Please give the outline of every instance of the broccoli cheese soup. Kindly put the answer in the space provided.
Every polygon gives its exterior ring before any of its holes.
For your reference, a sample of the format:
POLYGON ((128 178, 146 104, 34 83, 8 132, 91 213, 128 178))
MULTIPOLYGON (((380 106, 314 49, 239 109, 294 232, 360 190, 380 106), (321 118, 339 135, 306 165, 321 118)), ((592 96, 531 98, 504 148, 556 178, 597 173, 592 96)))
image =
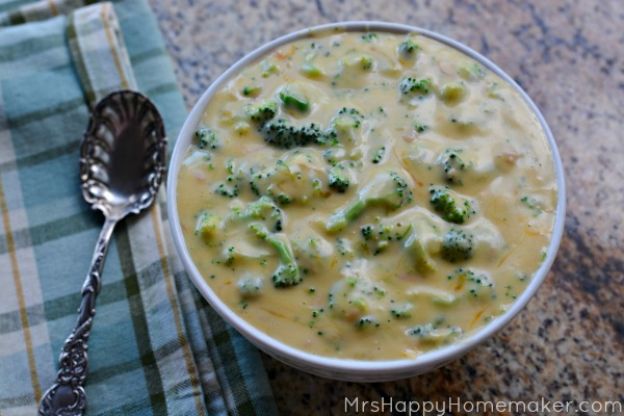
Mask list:
POLYGON ((365 32, 326 31, 282 46, 228 80, 210 100, 177 176, 177 206, 185 241, 193 261, 215 293, 244 320, 273 337, 299 349, 319 355, 366 360, 409 358, 466 336, 506 310, 522 292, 542 262, 551 236, 557 202, 557 187, 550 148, 539 121, 516 90, 476 61, 448 46, 424 36, 365 32))

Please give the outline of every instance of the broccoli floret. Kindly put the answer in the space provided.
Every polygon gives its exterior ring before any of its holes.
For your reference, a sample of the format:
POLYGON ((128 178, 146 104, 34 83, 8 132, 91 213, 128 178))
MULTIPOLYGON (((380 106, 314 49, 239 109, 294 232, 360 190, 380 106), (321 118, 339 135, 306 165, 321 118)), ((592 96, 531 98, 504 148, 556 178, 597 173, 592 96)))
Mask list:
POLYGON ((215 132, 211 128, 203 127, 198 129, 195 133, 195 137, 198 142, 198 147, 202 149, 216 150, 220 145, 218 138, 215 132))
POLYGON ((366 55, 361 55, 359 58, 359 64, 361 69, 365 71, 371 70, 373 66, 373 60, 370 56, 366 55))
POLYGON ((433 87, 431 80, 427 79, 418 79, 411 77, 403 78, 399 84, 399 89, 402 94, 408 96, 424 96, 428 95, 431 91, 433 87))
MULTIPOLYGON (((234 198, 238 197, 239 193, 239 187, 237 182, 233 182, 231 183, 219 183, 215 189, 215 193, 221 196, 228 198, 234 198)), ((229 175, 227 181, 230 182, 230 177, 229 175)))
POLYGON ((445 328, 439 328, 435 325, 428 323, 429 324, 415 326, 406 330, 406 335, 420 340, 420 342, 431 344, 437 344, 446 343, 463 333, 461 328, 453 326, 445 328))
POLYGON ((249 173, 249 183, 253 192, 257 195, 267 195, 281 205, 295 202, 300 203, 306 203, 313 198, 326 196, 330 193, 325 186, 326 178, 326 173, 321 156, 315 149, 295 149, 285 153, 272 166, 252 168, 249 173))
POLYGON ((442 174, 445 180, 450 184, 462 185, 461 173, 467 169, 467 165, 460 156, 462 149, 454 149, 450 148, 445 150, 438 159, 438 162, 442 169, 442 174))
POLYGON ((451 274, 447 276, 449 281, 457 281, 458 287, 463 287, 466 293, 466 295, 472 298, 481 298, 485 297, 494 298, 496 295, 494 288, 494 283, 489 276, 483 273, 476 273, 472 270, 463 268, 458 268, 451 274))
POLYGON ((360 231, 365 241, 368 241, 372 239, 374 234, 375 226, 373 225, 368 224, 361 227, 360 231))
POLYGON ((422 133, 426 132, 429 128, 429 126, 421 122, 415 122, 414 127, 415 131, 418 133, 422 133))
POLYGON ((369 43, 374 41, 377 40, 378 36, 376 33, 372 32, 368 32, 361 35, 361 38, 364 42, 369 43))
POLYGON ((279 96, 281 101, 285 108, 294 109, 302 113, 308 112, 310 108, 310 104, 308 99, 301 93, 291 86, 286 86, 279 92, 279 96))
POLYGON ((226 161, 225 165, 226 171, 228 174, 225 181, 218 184, 214 189, 215 193, 221 196, 228 198, 234 198, 238 197, 240 189, 240 185, 241 177, 235 166, 234 162, 231 159, 226 161))
POLYGON ((338 210, 329 219, 325 229, 331 232, 336 232, 341 230, 349 223, 355 220, 364 212, 367 207, 375 205, 380 205, 392 209, 396 209, 412 201, 412 193, 406 181, 395 172, 385 172, 375 176, 371 182, 359 192, 358 196, 346 206, 338 210))
POLYGON ((260 132, 266 143, 279 148, 287 149, 300 146, 305 146, 313 144, 324 144, 326 137, 324 133, 316 124, 312 123, 298 127, 294 126, 284 119, 272 120, 266 123, 260 128, 260 132))
POLYGON ((235 212, 235 218, 245 220, 258 220, 265 221, 269 220, 272 225, 272 228, 277 232, 282 231, 284 226, 285 218, 283 212, 275 203, 272 199, 266 196, 262 196, 262 197, 246 206, 245 208, 239 211, 235 212))
POLYGON ((359 128, 364 117, 360 111, 354 108, 342 107, 337 114, 333 121, 334 126, 344 126, 350 128, 359 128))
POLYGON ((413 60, 416 56, 417 53, 420 48, 412 39, 407 39, 399 45, 397 49, 400 59, 408 61, 409 60, 413 60))
POLYGON ((250 86, 246 86, 241 90, 241 94, 246 97, 255 97, 259 95, 262 90, 262 88, 258 86, 252 86, 254 85, 250 86))
POLYGON ((366 318, 371 316, 374 311, 379 309, 387 292, 382 282, 376 280, 371 278, 370 265, 366 260, 361 259, 353 261, 349 261, 345 263, 341 270, 342 278, 336 281, 328 293, 328 309, 333 316, 340 318, 359 326, 360 319, 365 318, 362 322, 363 326, 367 326, 366 318))
POLYGON ((302 226, 293 231, 289 236, 291 240, 296 258, 302 271, 310 271, 316 273, 321 273, 333 264, 334 255, 336 255, 334 247, 330 242, 310 228, 302 226))
POLYGON ((366 316, 363 316, 359 318, 356 322, 356 327, 362 330, 369 328, 377 327, 381 326, 378 320, 375 316, 369 315, 366 316))
POLYGON ((372 164, 379 164, 383 159, 385 155, 386 150, 386 146, 381 146, 375 151, 371 160, 372 164))
POLYGON ((458 224, 463 224, 475 211, 470 201, 466 200, 463 201, 462 207, 458 206, 454 198, 452 197, 448 188, 439 186, 431 186, 429 190, 430 194, 430 202, 436 211, 441 214, 446 221, 458 224))
POLYGON ((443 237, 441 253, 442 258, 452 263, 458 262, 470 259, 473 255, 473 236, 470 232, 462 230, 458 228, 451 228, 443 237))
POLYGON ((259 237, 271 245, 276 251, 281 262, 273 273, 272 278, 274 286, 278 288, 292 286, 296 285, 302 281, 302 276, 289 241, 284 234, 271 234, 265 226, 258 224, 251 224, 250 229, 259 237))
POLYGON ((524 195, 520 200, 520 202, 532 211, 534 216, 539 216, 543 211, 543 207, 541 203, 535 198, 530 196, 524 195))
POLYGON ((326 133, 324 140, 326 144, 334 145, 338 143, 338 140, 352 139, 354 131, 360 128, 361 125, 364 118, 361 112, 354 108, 342 107, 332 119, 330 126, 326 133))
POLYGON ((247 112, 250 120, 259 125, 263 125, 274 117, 277 111, 277 105, 274 101, 268 100, 263 102, 259 103, 248 108, 247 112))
POLYGON ((221 225, 221 220, 218 216, 207 211, 203 211, 198 215, 195 230, 195 234, 200 236, 205 242, 209 242, 214 238, 218 231, 221 225))
POLYGON ((329 169, 328 176, 328 186, 332 189, 340 193, 345 193, 350 185, 350 179, 344 166, 342 163, 340 163, 333 166, 329 169))
POLYGON ((375 255, 379 254, 393 242, 399 242, 405 239, 409 234, 412 229, 412 225, 408 223, 396 222, 398 223, 386 224, 376 224, 378 225, 367 224, 361 227, 360 231, 366 245, 371 252, 375 255))
POLYGON ((346 151, 341 147, 332 147, 334 148, 329 148, 323 151, 323 157, 328 164, 332 166, 336 165, 342 158, 346 157, 346 151))
POLYGON ((237 282, 237 286, 241 297, 245 298, 249 298, 256 297, 261 294, 263 286, 263 280, 261 277, 253 276, 247 276, 240 278, 237 282))
POLYGON ((337 238, 336 241, 336 248, 339 254, 343 257, 352 257, 354 253, 353 247, 351 242, 349 239, 345 238, 337 238))
POLYGON ((391 315, 395 318, 398 319, 405 319, 411 317, 411 311, 413 307, 412 303, 407 302, 406 303, 398 304, 393 306, 390 310, 391 315))

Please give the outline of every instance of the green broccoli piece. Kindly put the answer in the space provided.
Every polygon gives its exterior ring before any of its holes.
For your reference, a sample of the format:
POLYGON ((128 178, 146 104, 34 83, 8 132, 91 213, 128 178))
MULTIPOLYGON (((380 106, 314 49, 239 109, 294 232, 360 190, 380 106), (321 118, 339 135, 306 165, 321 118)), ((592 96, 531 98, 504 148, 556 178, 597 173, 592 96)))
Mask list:
POLYGON ((452 263, 468 260, 473 256, 473 236, 470 232, 456 228, 451 228, 443 237, 441 252, 441 257, 452 263))
POLYGON ((406 77, 401 80, 399 84, 399 89, 401 93, 406 96, 425 96, 429 94, 433 88, 432 80, 428 79, 422 79, 418 80, 412 77, 406 77))
POLYGON ((371 70, 373 67, 373 60, 370 56, 366 55, 362 55, 359 59, 360 68, 365 71, 371 70))
POLYGON ((274 63, 265 60, 261 62, 261 67, 262 71, 261 75, 263 78, 267 78, 272 75, 274 74, 278 74, 280 71, 279 67, 274 63))
POLYGON ((379 164, 383 159, 385 155, 386 150, 386 146, 381 146, 375 151, 371 160, 372 164, 379 164))
POLYGON ((268 100, 249 107, 247 110, 248 115, 250 120, 259 125, 263 125, 274 117, 277 111, 277 105, 274 101, 268 100))
POLYGON ((263 286, 263 280, 261 277, 251 276, 244 276, 237 281, 237 286, 240 294, 242 298, 251 298, 256 297, 261 294, 263 286))
POLYGON ((396 209, 412 201, 412 193, 406 181, 400 176, 394 172, 386 172, 376 175, 371 182, 359 192, 358 196, 346 206, 335 212, 329 219, 326 228, 329 232, 337 232, 343 229, 349 223, 355 220, 364 212, 367 207, 377 205, 385 206, 391 209, 396 209))
POLYGON ((218 184, 214 189, 215 193, 221 196, 228 198, 235 198, 239 196, 241 182, 242 178, 241 173, 236 167, 234 162, 232 159, 228 159, 225 163, 225 169, 228 175, 225 181, 218 184))
POLYGON ((351 241, 349 239, 345 238, 337 238, 336 241, 336 248, 339 254, 344 257, 352 257, 354 253, 354 252, 351 241))
POLYGON ((439 328, 435 325, 428 323, 429 324, 419 325, 410 328, 405 331, 407 336, 414 337, 425 343, 436 344, 446 343, 463 333, 461 328, 453 326, 445 328, 439 328))
POLYGON ((535 198, 530 196, 524 195, 520 200, 520 202, 532 211, 534 216, 538 216, 543 212, 543 208, 541 203, 535 198))
POLYGON ((467 295, 473 298, 482 298, 484 297, 495 298, 496 294, 494 288, 494 283, 490 277, 482 273, 476 273, 472 270, 462 268, 458 268, 451 274, 447 276, 449 281, 455 280, 460 286, 464 287, 467 295))
POLYGON ((266 123, 260 128, 260 132, 266 143, 279 148, 287 149, 300 146, 305 146, 313 144, 325 144, 325 134, 316 124, 312 123, 298 127, 294 126, 284 119, 278 119, 272 120, 266 123))
POLYGON ((369 43, 376 40, 378 37, 378 35, 376 33, 372 32, 368 32, 361 35, 361 38, 364 42, 369 43))
POLYGON ((395 318, 398 319, 405 319, 411 317, 411 311, 413 307, 412 303, 407 302, 406 303, 398 304, 393 306, 390 310, 391 315, 395 318))
POLYGON ((289 241, 284 234, 276 234, 270 233, 266 227, 255 223, 250 225, 250 229, 260 238, 272 246, 276 251, 281 262, 273 273, 272 278, 274 286, 278 288, 292 286, 296 285, 302 281, 302 276, 289 241))
POLYGON ((241 94, 246 97, 255 97, 259 95, 262 90, 262 88, 258 86, 252 86, 244 86, 242 90, 241 89, 241 94))
POLYGON ((426 250, 422 242, 416 233, 413 233, 406 239, 403 247, 406 249, 413 259, 415 268, 420 274, 426 274, 435 271, 435 265, 426 250))
POLYGON ((359 318, 356 322, 356 327, 359 329, 363 330, 369 328, 378 327, 381 325, 376 317, 371 315, 366 315, 368 316, 363 316, 359 318))
POLYGON ((310 62, 304 62, 300 68, 300 72, 307 77, 313 79, 318 79, 324 77, 325 75, 322 70, 310 62))
POLYGON ((442 153, 438 159, 438 162, 442 169, 443 178, 450 184, 462 185, 461 173, 467 169, 467 165, 460 156, 463 150, 449 148, 442 153))
POLYGON ((391 224, 376 224, 378 225, 367 224, 361 227, 360 231, 366 245, 373 254, 376 255, 380 253, 389 246, 390 242, 399 242, 403 240, 408 236, 412 229, 412 225, 408 223, 399 222, 391 224))
POLYGON ((416 55, 420 48, 412 39, 407 39, 398 45, 397 49, 400 59, 408 61, 415 59, 416 55))
POLYGON ((330 168, 328 174, 328 186, 332 189, 340 193, 345 193, 350 185, 350 179, 347 173, 346 169, 342 163, 338 163, 330 168))
POLYGON ((202 127, 197 130, 194 135, 198 142, 198 147, 202 149, 216 150, 221 145, 216 134, 211 128, 206 127, 202 127))
POLYGON ((262 196, 257 200, 249 204, 243 209, 234 213, 235 219, 248 220, 258 220, 265 221, 269 220, 272 224, 272 228, 277 232, 282 231, 284 224, 284 216, 283 212, 270 197, 262 196))
MULTIPOLYGON (((228 198, 234 198, 238 197, 239 193, 239 187, 237 182, 231 184, 223 183, 219 183, 215 189, 215 193, 221 196, 228 198)), ((228 177, 228 181, 231 179, 228 177)))
POLYGON ((484 67, 476 62, 472 62, 472 63, 461 66, 457 71, 458 75, 462 78, 467 81, 477 81, 482 79, 486 76, 486 71, 484 67))
POLYGON ((312 149, 295 149, 284 153, 273 165, 265 166, 255 166, 249 169, 248 179, 251 189, 258 196, 265 195, 270 197, 276 202, 281 205, 292 203, 306 203, 315 198, 329 195, 325 186, 326 180, 326 174, 323 169, 324 163, 318 152, 312 149))
POLYGON ((429 128, 429 126, 421 122, 415 122, 414 124, 414 128, 417 133, 422 133, 426 132, 429 128))
POLYGON ((458 224, 462 224, 470 218, 475 212, 475 211, 470 201, 464 200, 462 209, 460 208, 453 197, 452 197, 448 188, 439 186, 431 186, 429 190, 430 194, 430 202, 436 211, 441 214, 446 221, 458 224))
POLYGON ((207 211, 203 211, 198 215, 195 230, 195 234, 198 235, 207 243, 214 239, 221 225, 221 220, 218 216, 207 211))
POLYGON ((279 92, 280 101, 281 100, 284 107, 294 109, 302 113, 308 112, 310 108, 310 104, 308 99, 301 93, 297 91, 292 87, 287 86, 279 92))
POLYGON ((350 137, 353 131, 359 129, 364 118, 361 112, 354 108, 342 107, 332 119, 330 128, 328 129, 327 136, 325 140, 327 144, 337 144, 338 138, 342 139, 350 137))
POLYGON ((373 225, 368 224, 361 227, 360 231, 365 241, 368 241, 372 239, 374 235, 375 226, 373 225))

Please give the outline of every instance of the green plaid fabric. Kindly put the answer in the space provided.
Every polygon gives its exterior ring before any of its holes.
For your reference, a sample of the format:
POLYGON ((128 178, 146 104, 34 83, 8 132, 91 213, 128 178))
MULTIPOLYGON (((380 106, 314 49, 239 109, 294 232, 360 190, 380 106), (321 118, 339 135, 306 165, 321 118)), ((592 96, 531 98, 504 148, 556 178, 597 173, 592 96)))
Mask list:
MULTIPOLYGON (((81 286, 103 218, 81 199, 78 179, 78 147, 88 119, 89 106, 109 92, 120 88, 138 89, 153 99, 164 118, 170 142, 175 138, 186 112, 154 19, 144 0, 128 0, 90 5, 84 0, 0 0, 0 43, 0 415, 34 415, 42 392, 54 381, 61 344, 73 327, 81 286)), ((89 415, 118 415, 276 414, 271 392, 257 351, 212 312, 187 279, 173 250, 161 191, 159 203, 144 215, 127 219, 118 226, 108 254, 89 351, 90 369, 86 388, 89 415)))

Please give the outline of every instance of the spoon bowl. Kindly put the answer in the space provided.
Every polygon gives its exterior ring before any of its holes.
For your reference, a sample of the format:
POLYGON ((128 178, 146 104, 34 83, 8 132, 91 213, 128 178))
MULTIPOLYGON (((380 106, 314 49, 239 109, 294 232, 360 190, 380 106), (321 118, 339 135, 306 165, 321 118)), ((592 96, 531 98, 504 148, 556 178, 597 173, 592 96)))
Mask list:
POLYGON ((95 106, 81 147, 80 168, 80 175, 83 197, 95 209, 99 209, 107 217, 120 219, 130 213, 137 213, 151 204, 165 174, 166 144, 163 121, 153 103, 143 95, 132 91, 121 91, 112 93, 103 99, 95 106))

